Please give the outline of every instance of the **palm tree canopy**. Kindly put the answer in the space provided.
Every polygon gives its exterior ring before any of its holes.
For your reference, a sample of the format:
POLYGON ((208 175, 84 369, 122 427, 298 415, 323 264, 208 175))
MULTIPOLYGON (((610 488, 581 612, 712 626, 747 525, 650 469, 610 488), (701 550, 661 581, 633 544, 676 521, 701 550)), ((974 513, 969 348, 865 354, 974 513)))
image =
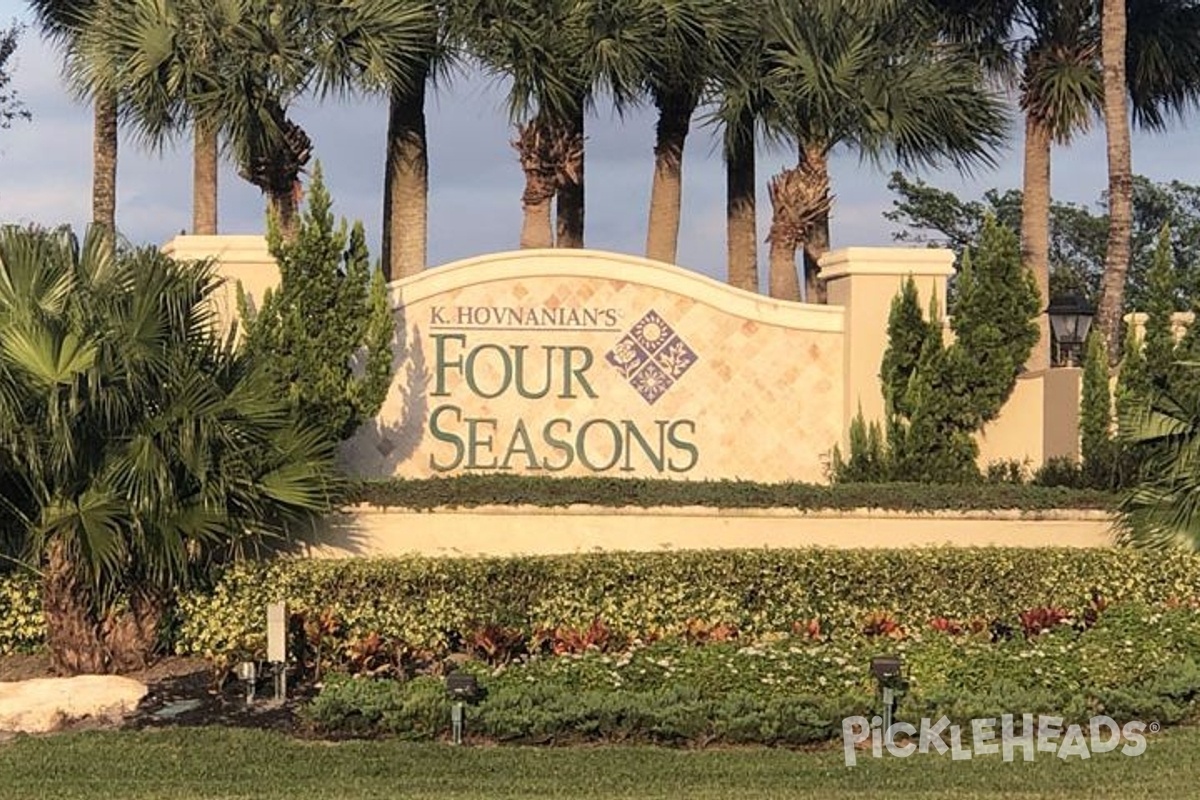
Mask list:
POLYGON ((655 34, 655 3, 645 0, 465 0, 453 4, 453 28, 469 53, 492 75, 509 81, 508 103, 510 116, 516 121, 530 117, 535 109, 552 119, 566 120, 593 103, 596 89, 608 93, 620 108, 638 98, 658 44, 655 34))
MULTIPOLYGON (((991 74, 1019 88, 1021 108, 1047 127, 1056 141, 1065 142, 1096 120, 1102 106, 1099 4, 1091 0, 992 0, 982 4, 967 0, 928 0, 938 15, 941 31, 950 40, 967 45, 991 74)), ((1135 124, 1150 130, 1160 129, 1200 101, 1200 5, 1193 0, 1127 0, 1126 80, 1135 124)))
POLYGON ((981 70, 968 51, 937 41, 937 31, 912 4, 885 0, 816 0, 803 4, 778 2, 769 18, 765 55, 765 79, 771 100, 767 124, 772 134, 823 154, 842 144, 873 158, 888 153, 907 166, 934 165, 948 162, 960 168, 993 163, 995 150, 1003 143, 1008 124, 1002 99, 985 87, 981 70))

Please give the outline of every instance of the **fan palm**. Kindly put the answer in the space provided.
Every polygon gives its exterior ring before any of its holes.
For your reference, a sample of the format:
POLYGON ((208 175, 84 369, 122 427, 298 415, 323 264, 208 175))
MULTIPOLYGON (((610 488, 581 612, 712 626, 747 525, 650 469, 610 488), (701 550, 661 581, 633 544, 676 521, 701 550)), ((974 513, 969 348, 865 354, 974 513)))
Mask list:
MULTIPOLYGON (((1101 22, 1097 0, 992 0, 986 3, 971 3, 964 0, 930 0, 943 13, 943 25, 950 37, 975 44, 984 62, 998 77, 1016 85, 1025 119, 1024 186, 1022 213, 1022 247, 1026 263, 1033 271, 1046 307, 1049 283, 1049 227, 1051 148, 1054 143, 1064 144, 1089 127, 1103 107, 1103 79, 1101 73, 1101 22)), ((1200 94, 1200 5, 1191 0, 1126 0, 1126 87, 1135 125, 1157 131, 1195 102, 1200 94)), ((1049 364, 1049 327, 1045 313, 1040 318, 1041 338, 1027 366, 1035 370, 1049 364)), ((1124 282, 1108 293, 1109 318, 1119 318, 1124 282)))
POLYGON ((352 3, 321 0, 313 5, 312 67, 318 92, 344 94, 357 90, 388 95, 389 111, 384 180, 382 260, 386 277, 396 279, 417 273, 426 268, 428 171, 425 107, 427 84, 454 56, 449 45, 445 5, 433 0, 362 0, 352 3))
POLYGON ((235 27, 240 23, 242 8, 238 1, 200 2, 196 0, 110 0, 108 19, 90 20, 79 40, 71 80, 84 91, 116 94, 121 100, 122 121, 132 125, 147 145, 157 148, 190 125, 193 132, 193 234, 214 236, 218 231, 218 183, 220 118, 214 115, 198 117, 191 98, 215 90, 223 65, 231 59, 227 53, 235 27))
POLYGON ((682 200, 682 166, 684 149, 692 117, 721 65, 732 60, 739 33, 747 21, 737 0, 659 0, 646 4, 645 18, 656 46, 649 54, 650 62, 645 68, 645 88, 658 113, 656 131, 655 162, 648 221, 646 252, 648 258, 674 263, 676 259, 682 200))
MULTIPOLYGON (((93 108, 93 161, 92 222, 116 234, 116 190, 118 147, 118 99, 113 91, 99 91, 89 95, 93 108)), ((64 48, 68 66, 77 58, 77 46, 83 33, 91 22, 104 26, 112 17, 111 9, 114 0, 29 0, 36 19, 44 34, 64 48)))
MULTIPOLYGON (((1120 437, 1142 464, 1142 478, 1122 499, 1118 509, 1116 536, 1118 543, 1139 547, 1163 549, 1182 545, 1190 549, 1200 549, 1200 393, 1173 394, 1160 393, 1144 403, 1128 406, 1121 411, 1120 437)), ((1192 364, 1183 367, 1194 371, 1200 369, 1200 365, 1192 364)))
POLYGON ((454 25, 469 51, 492 75, 510 81, 507 102, 510 116, 519 126, 515 143, 526 181, 522 202, 525 211, 521 247, 582 247, 584 243, 584 120, 598 89, 611 93, 620 108, 638 96, 654 44, 646 0, 465 0, 453 4, 454 25), (549 204, 557 198, 557 225, 545 231, 541 226, 551 219, 549 204))
POLYGON ((817 260, 828 248, 830 197, 828 157, 835 148, 848 148, 875 160, 887 154, 906 167, 952 165, 960 169, 992 162, 992 154, 1003 141, 1006 125, 1003 102, 983 87, 981 70, 967 53, 937 42, 937 31, 923 18, 919 7, 894 0, 815 0, 802 4, 776 2, 768 20, 765 79, 772 99, 768 128, 774 136, 798 148, 799 164, 778 174, 769 185, 774 214, 770 234, 770 292, 773 297, 798 301, 801 296, 795 263, 797 247, 803 247, 809 298, 820 291, 816 278, 817 260))
POLYGON ((739 4, 735 13, 740 15, 729 58, 718 59, 713 87, 714 108, 710 118, 721 127, 723 159, 726 173, 727 281, 730 285, 751 292, 759 290, 757 238, 756 166, 756 143, 763 116, 770 113, 770 95, 765 87, 767 29, 766 18, 774 0, 748 0, 739 4))
POLYGON ((215 338, 210 296, 220 283, 208 267, 177 265, 152 249, 114 256, 101 229, 93 227, 81 246, 68 231, 0 230, 0 481, 16 490, 4 493, 7 513, 19 520, 28 562, 41 571, 48 647, 56 669, 71 673, 119 670, 143 663, 152 650, 167 596, 212 563, 251 554, 274 539, 290 535, 328 507, 333 480, 333 443, 297 422, 264 371, 215 338))

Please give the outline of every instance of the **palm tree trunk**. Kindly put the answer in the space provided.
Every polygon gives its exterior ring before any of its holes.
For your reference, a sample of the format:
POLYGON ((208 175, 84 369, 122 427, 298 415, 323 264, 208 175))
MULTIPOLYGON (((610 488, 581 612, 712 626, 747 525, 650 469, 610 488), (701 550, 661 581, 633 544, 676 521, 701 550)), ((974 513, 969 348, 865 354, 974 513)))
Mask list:
POLYGON ((552 215, 552 202, 560 185, 561 160, 566 139, 540 116, 518 127, 518 138, 511 143, 518 153, 521 167, 525 177, 525 188, 522 196, 523 222, 520 240, 520 248, 549 248, 554 246, 554 233, 552 215))
POLYGON ((552 203, 550 197, 539 201, 523 203, 523 222, 520 240, 521 249, 538 248, 549 248, 554 246, 552 228, 552 203))
POLYGON ((218 179, 219 163, 217 127, 210 122, 197 121, 194 126, 193 183, 193 218, 192 233, 196 235, 216 235, 218 231, 218 179))
POLYGON ((819 148, 810 148, 803 151, 805 160, 816 180, 823 183, 826 197, 825 204, 818 210, 814 224, 810 227, 803 251, 805 290, 805 302, 827 304, 826 282, 819 280, 819 258, 829 251, 831 239, 830 234, 830 204, 833 200, 828 191, 829 183, 828 158, 826 150, 819 148))
POLYGON ((782 239, 772 238, 769 247, 769 291, 772 298, 798 302, 800 298, 800 288, 796 265, 796 247, 782 239))
POLYGON ((1038 318, 1039 338, 1025 367, 1031 371, 1044 370, 1050 366, 1050 333, 1048 317, 1045 312, 1049 302, 1049 237, 1051 154, 1051 138, 1049 128, 1031 116, 1026 117, 1024 178, 1021 231, 1022 258, 1025 265, 1032 272, 1039 292, 1041 313, 1038 318))
POLYGON ((428 159, 425 110, 426 74, 414 78, 413 91, 403 92, 393 89, 389 103, 389 120, 384 195, 384 230, 382 244, 382 261, 386 279, 393 280, 421 273, 427 266, 427 227, 428 159))
POLYGON ((108 231, 115 234, 116 230, 115 219, 118 144, 117 98, 114 93, 100 92, 94 96, 93 185, 92 197, 93 223, 102 226, 108 231))
POLYGON ((739 130, 727 134, 724 153, 727 185, 727 231, 728 283, 734 287, 753 292, 758 292, 757 244, 755 187, 756 169, 752 115, 744 115, 738 122, 739 130))
POLYGON ((769 194, 772 206, 772 220, 769 236, 769 265, 768 281, 769 293, 772 298, 791 301, 800 301, 800 286, 796 266, 796 252, 805 235, 803 228, 803 211, 800 207, 804 201, 801 185, 804 178, 800 166, 777 173, 769 182, 769 194))
POLYGON ((805 290, 804 301, 811 303, 824 304, 828 302, 826 283, 819 279, 820 268, 819 263, 819 258, 829 251, 830 242, 829 225, 829 211, 822 213, 822 219, 814 226, 809 239, 805 244, 803 256, 805 283, 805 290))
POLYGON ((670 263, 676 263, 682 199, 682 159, 691 119, 697 104, 696 98, 686 91, 661 96, 657 103, 659 114, 656 131, 655 166, 650 203, 646 250, 647 258, 670 263))
POLYGON ((147 592, 134 592, 129 599, 128 607, 116 612, 109 612, 101 627, 104 646, 109 659, 109 668, 117 673, 143 669, 151 662, 157 645, 160 626, 163 618, 165 605, 161 598, 147 592))
POLYGON ((290 190, 270 190, 267 195, 268 211, 278 228, 284 243, 292 243, 296 240, 299 230, 298 205, 298 186, 294 185, 290 190))
MULTIPOLYGON (((802 259, 808 260, 808 244, 813 237, 814 229, 821 224, 827 225, 830 202, 829 184, 826 157, 827 148, 821 145, 801 144, 796 167, 784 170, 771 179, 768 188, 772 209, 771 229, 768 238, 770 245, 770 264, 769 283, 770 293, 773 298, 791 301, 801 301, 801 283, 797 271, 796 256, 799 249, 802 259)), ((807 270, 804 281, 815 281, 815 270, 807 270)))
POLYGON ((108 666, 89 590, 84 580, 77 574, 63 544, 57 541, 50 544, 42 580, 42 610, 46 628, 46 646, 49 653, 52 668, 56 673, 67 675, 105 673, 108 666))
MULTIPOLYGON (((584 248, 584 226, 585 208, 584 175, 585 149, 581 147, 571 151, 569 162, 566 166, 567 177, 559 188, 557 198, 557 237, 556 246, 566 248, 584 248)), ((583 102, 578 102, 576 111, 568 121, 567 134, 581 143, 584 139, 584 124, 583 102)))
POLYGON ((1121 327, 1125 282, 1131 256, 1132 204, 1132 177, 1130 131, 1126 105, 1126 8, 1124 0, 1102 0, 1102 51, 1105 125, 1106 129, 1109 190, 1109 227, 1104 275, 1097 317, 1110 364, 1115 364, 1122 351, 1121 327))

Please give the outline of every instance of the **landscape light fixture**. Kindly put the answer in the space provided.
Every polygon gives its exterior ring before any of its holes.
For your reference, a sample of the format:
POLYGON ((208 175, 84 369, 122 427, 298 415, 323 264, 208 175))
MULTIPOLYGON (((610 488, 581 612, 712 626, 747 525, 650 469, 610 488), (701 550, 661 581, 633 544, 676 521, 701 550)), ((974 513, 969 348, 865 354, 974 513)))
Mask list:
POLYGON ((1067 294, 1054 297, 1046 310, 1052 333, 1052 367, 1079 366, 1083 359, 1083 349, 1091 326, 1095 311, 1082 296, 1075 294, 1067 294))
POLYGON ((456 745, 461 745, 463 740, 465 709, 465 704, 476 699, 479 694, 479 686, 475 676, 459 671, 455 671, 446 676, 446 686, 447 692, 453 701, 451 712, 452 732, 452 742, 456 745))
POLYGON ((885 740, 891 741, 889 731, 892 724, 895 706, 899 698, 908 692, 909 684, 903 673, 903 662, 900 656, 893 655, 874 657, 871 661, 870 669, 876 679, 883 705, 883 725, 885 740))
POLYGON ((255 698, 255 690, 257 678, 257 664, 253 661, 244 661, 239 664, 237 668, 237 676, 246 684, 246 701, 248 705, 253 703, 255 698))

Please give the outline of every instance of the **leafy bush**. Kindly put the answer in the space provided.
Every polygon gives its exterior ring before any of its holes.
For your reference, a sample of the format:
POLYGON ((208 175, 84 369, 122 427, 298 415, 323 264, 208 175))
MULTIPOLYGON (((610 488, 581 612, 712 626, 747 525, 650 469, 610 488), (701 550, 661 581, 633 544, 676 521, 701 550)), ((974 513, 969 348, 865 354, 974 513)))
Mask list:
POLYGON ((1200 595, 1200 555, 1139 553, 1113 549, 948 549, 713 551, 664 553, 614 553, 520 558, 291 561, 233 567, 210 592, 181 597, 177 649, 180 653, 259 655, 265 650, 265 605, 272 600, 285 600, 293 613, 313 618, 328 615, 335 620, 326 652, 344 652, 344 645, 376 633, 391 643, 436 656, 454 650, 466 651, 488 625, 505 628, 502 662, 521 652, 576 651, 572 640, 612 649, 628 639, 679 636, 703 642, 810 630, 812 638, 863 630, 869 617, 882 613, 910 627, 933 619, 998 621, 1019 633, 1021 612, 1044 607, 1061 608, 1079 617, 1100 597, 1109 602, 1183 602, 1200 595), (603 622, 605 646, 592 630, 597 618, 603 622), (542 647, 548 635, 563 646, 542 647))
MULTIPOLYGON (((1055 625, 1040 634, 994 639, 989 632, 947 634, 925 624, 914 625, 907 639, 885 644, 859 634, 819 641, 804 636, 762 637, 758 641, 691 646, 680 640, 638 643, 619 653, 590 652, 568 657, 533 657, 496 669, 470 665, 488 694, 469 712, 468 731, 494 740, 539 743, 636 740, 669 744, 746 743, 801 745, 837 738, 843 717, 879 713, 879 703, 868 667, 871 657, 887 649, 902 653, 912 687, 899 706, 898 720, 947 717, 959 725, 978 718, 1041 713, 1064 716, 1068 722, 1084 722, 1096 714, 1107 714, 1122 722, 1135 719, 1174 723, 1195 719, 1200 699, 1200 613, 1196 608, 1129 603, 1107 607, 1087 625, 1055 625)), ((313 718, 323 730, 355 733, 362 718, 381 720, 370 732, 402 731, 407 735, 439 736, 448 728, 449 716, 440 683, 427 679, 402 685, 393 681, 341 681, 330 685, 314 703, 313 718), (439 691, 436 704, 425 699, 439 691)))
POLYGON ((391 378, 394 327, 383 274, 371 267, 362 224, 357 222, 348 232, 344 219, 335 229, 332 202, 318 163, 312 174, 307 205, 294 241, 285 241, 275 225, 268 234, 271 254, 280 267, 279 287, 267 292, 257 313, 239 293, 239 314, 245 329, 244 351, 265 365, 279 392, 305 418, 321 426, 334 441, 348 438, 365 421, 375 416, 384 401, 391 378))
POLYGON ((450 705, 443 682, 434 678, 422 676, 404 684, 394 681, 336 675, 326 682, 318 696, 304 708, 303 718, 319 729, 354 735, 385 733, 405 738, 427 739, 436 737, 449 715, 450 705))
POLYGON ((450 507, 477 507, 486 505, 557 507, 581 504, 610 507, 794 508, 804 510, 850 510, 866 508, 919 512, 943 510, 980 510, 1111 509, 1117 499, 1110 493, 1012 485, 972 485, 897 483, 850 483, 827 485, 796 483, 765 484, 746 481, 673 481, 657 479, 601 478, 542 478, 497 474, 425 479, 399 479, 360 482, 349 488, 348 502, 420 510, 450 507))
POLYGON ((0 575, 0 654, 31 651, 40 645, 44 637, 44 620, 42 616, 40 587, 37 578, 25 571, 0 575))
POLYGON ((984 222, 974 254, 964 253, 957 278, 950 323, 956 338, 949 346, 944 344, 943 325, 934 304, 927 320, 922 317, 914 281, 910 277, 893 303, 888 322, 888 344, 880 369, 888 415, 887 459, 889 476, 924 482, 969 482, 978 480, 976 432, 997 416, 1013 390, 1018 374, 1037 340, 1038 291, 1031 274, 1023 267, 1016 235, 990 218, 984 222))
POLYGON ((1035 471, 1033 478, 1034 485, 1048 487, 1059 487, 1071 489, 1084 489, 1089 482, 1090 468, 1081 465, 1072 459, 1065 457, 1056 457, 1047 460, 1044 464, 1035 471))

